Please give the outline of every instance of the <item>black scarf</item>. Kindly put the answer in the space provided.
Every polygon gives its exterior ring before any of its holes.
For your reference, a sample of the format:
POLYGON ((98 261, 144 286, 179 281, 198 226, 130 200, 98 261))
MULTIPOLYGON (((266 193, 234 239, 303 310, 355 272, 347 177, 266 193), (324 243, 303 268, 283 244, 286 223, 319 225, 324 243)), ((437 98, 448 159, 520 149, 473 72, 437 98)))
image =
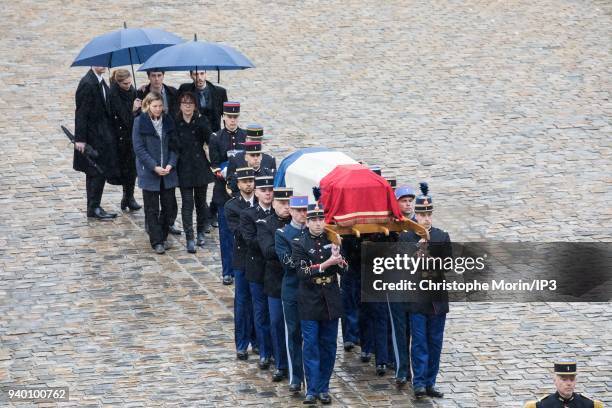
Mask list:
POLYGON ((116 82, 111 85, 110 91, 112 99, 113 109, 115 115, 119 116, 126 126, 127 126, 130 130, 133 122, 133 115, 132 113, 133 103, 136 97, 136 91, 132 85, 129 90, 123 90, 116 82))

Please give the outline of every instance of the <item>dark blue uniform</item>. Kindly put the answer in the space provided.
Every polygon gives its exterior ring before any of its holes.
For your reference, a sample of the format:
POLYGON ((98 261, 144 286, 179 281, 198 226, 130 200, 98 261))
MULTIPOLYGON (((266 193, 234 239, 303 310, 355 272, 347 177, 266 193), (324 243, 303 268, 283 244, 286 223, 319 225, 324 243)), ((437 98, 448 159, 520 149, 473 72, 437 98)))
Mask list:
MULTIPOLYGON (((245 277, 244 266, 246 254, 246 244, 240 232, 240 212, 251 205, 249 201, 245 201, 241 194, 225 202, 225 209, 229 231, 232 235, 233 249, 233 272, 235 279, 234 312, 235 334, 236 351, 242 352, 247 350, 249 343, 251 343, 252 347, 257 347, 254 331, 253 312, 251 294, 248 282, 245 277)), ((255 196, 252 201, 256 203, 255 196)))
POLYGON ((529 402, 524 406, 527 408, 603 408, 603 403, 599 401, 593 400, 578 393, 574 393, 570 398, 564 398, 557 392, 556 392, 536 402, 529 402))
POLYGON ((255 327, 260 354, 260 359, 269 360, 272 354, 272 348, 270 330, 270 321, 267 298, 264 292, 264 285, 265 261, 259 245, 257 234, 257 222, 262 221, 271 214, 273 214, 273 209, 265 210, 259 205, 244 209, 240 214, 240 233, 246 244, 247 248, 245 262, 245 273, 246 279, 249 283, 253 307, 255 327))
POLYGON ((275 232, 275 250, 279 259, 283 266, 283 274, 281 286, 281 297, 285 322, 286 346, 288 359, 289 377, 290 384, 297 385, 301 384, 304 379, 302 353, 302 338, 300 321, 298 313, 297 298, 297 293, 299 282, 292 260, 292 255, 291 244, 294 239, 299 237, 303 234, 305 230, 304 226, 298 226, 294 223, 290 223, 275 232))
MULTIPOLYGON (((235 172, 237 168, 247 167, 247 163, 245 157, 245 151, 240 151, 233 157, 229 158, 227 169, 226 177, 228 186, 232 191, 234 193, 238 193, 237 181, 235 177, 235 172)), ((265 153, 262 153, 262 158, 260 166, 260 169, 268 169, 272 175, 276 173, 276 161, 274 157, 265 153)))
MULTIPOLYGON (((230 197, 226 190, 226 182, 217 178, 214 183, 211 207, 211 216, 216 210, 219 229, 219 239, 222 262, 222 276, 230 276, 233 274, 232 267, 232 235, 227 224, 224 207, 225 203, 230 197)), ((246 140, 246 133, 243 129, 237 128, 236 132, 231 132, 226 129, 223 129, 211 135, 209 146, 209 155, 212 168, 220 168, 223 164, 228 162, 228 152, 237 149, 246 140)))
POLYGON ((292 246, 292 260, 297 269, 299 279, 298 300, 298 306, 303 339, 303 357, 307 388, 307 395, 316 396, 320 394, 329 392, 329 383, 336 357, 336 348, 338 329, 338 320, 342 314, 342 302, 338 280, 338 274, 344 272, 347 268, 334 265, 321 272, 319 265, 331 256, 331 243, 325 234, 314 236, 307 232, 300 237, 294 240, 292 246))
MULTIPOLYGON (((438 301, 425 303, 408 303, 408 311, 410 315, 410 331, 412 338, 411 352, 413 375, 413 388, 434 387, 439 367, 440 358, 443 342, 443 336, 446 314, 449 310, 448 301, 448 294, 444 292, 445 298, 438 301)), ((427 246, 428 256, 444 258, 452 256, 451 242, 448 233, 438 228, 432 227, 429 232, 430 240, 427 246)), ((399 238, 400 242, 419 243, 420 238, 415 232, 411 231, 401 233, 399 238)), ((405 346, 401 345, 398 349, 400 364, 407 364, 407 359, 402 353, 405 346)), ((403 329, 401 319, 394 322, 396 331, 401 333, 403 329)), ((443 280, 443 271, 429 271, 437 274, 435 280, 443 280)))

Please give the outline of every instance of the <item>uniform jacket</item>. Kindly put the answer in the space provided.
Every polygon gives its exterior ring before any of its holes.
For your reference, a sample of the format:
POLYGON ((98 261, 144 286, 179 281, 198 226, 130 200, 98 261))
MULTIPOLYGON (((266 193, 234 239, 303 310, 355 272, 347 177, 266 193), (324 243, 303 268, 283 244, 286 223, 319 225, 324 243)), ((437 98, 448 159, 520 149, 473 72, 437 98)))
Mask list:
POLYGON ((562 408, 566 407, 571 408, 603 408, 603 402, 592 400, 578 393, 573 393, 572 397, 566 400, 561 397, 557 391, 538 401, 531 401, 525 404, 525 408, 562 408))
POLYGON ((168 164, 172 166, 172 170, 168 175, 164 176, 164 186, 166 189, 173 188, 178 186, 178 179, 176 168, 178 159, 175 135, 175 127, 174 122, 170 116, 163 114, 162 124, 163 128, 162 132, 163 134, 161 140, 157 133, 151 120, 148 113, 142 113, 135 119, 133 127, 132 138, 133 145, 136 158, 136 164, 138 176, 138 185, 141 189, 151 191, 159 191, 160 187, 161 177, 153 170, 157 166, 166 167, 168 164))
MULTIPOLYGON (((450 238, 447 232, 437 228, 433 227, 429 230, 430 236, 430 240, 428 246, 429 257, 440 258, 452 257, 452 248, 450 238)), ((423 303, 410 302, 408 308, 410 312, 431 315, 435 315, 448 313, 449 309, 448 298, 448 294, 445 290, 442 294, 442 300, 423 303)), ((402 232, 399 237, 399 242, 417 243, 422 238, 412 231, 407 232, 402 232)), ((437 271, 439 272, 435 280, 441 282, 444 278, 443 271, 437 271)), ((416 273, 421 273, 424 271, 419 271, 416 273)))
POLYGON ((290 220, 290 218, 283 219, 272 213, 271 215, 262 220, 257 220, 257 239, 265 262, 264 273, 264 293, 270 297, 281 298, 281 291, 283 272, 283 268, 275 250, 275 232, 280 228, 284 227, 290 220))
MULTIPOLYGON (((242 211, 250 206, 250 203, 243 198, 241 194, 228 200, 225 206, 225 214, 228 226, 234 237, 233 258, 232 268, 239 270, 244 271, 247 246, 240 232, 240 215, 242 211)), ((255 197, 253 197, 254 205, 257 205, 257 201, 255 197)))
POLYGON ((184 120, 182 114, 177 115, 176 124, 177 143, 179 152, 179 157, 177 167, 180 187, 184 188, 205 186, 214 181, 214 176, 210 168, 210 163, 203 146, 208 145, 211 131, 206 118, 195 113, 189 124, 184 120))
MULTIPOLYGON (((206 81, 206 85, 209 89, 211 97, 211 102, 209 105, 209 109, 200 109, 198 104, 198 108, 201 114, 205 115, 209 121, 212 132, 217 132, 221 127, 221 117, 223 113, 223 103, 228 100, 226 89, 220 86, 215 85, 208 81, 206 81)), ((180 86, 178 91, 179 95, 184 92, 191 92, 199 99, 198 92, 193 82, 189 83, 185 83, 180 86)))
MULTIPOLYGON (((225 128, 211 135, 209 146, 209 155, 212 168, 220 168, 223 162, 228 162, 228 151, 240 149, 245 141, 246 137, 246 130, 239 128, 234 132, 230 132, 225 128)), ((221 207, 230 197, 226 190, 226 181, 216 179, 213 191, 212 201, 221 207)))
MULTIPOLYGON (((95 73, 90 69, 86 75, 81 79, 77 88, 75 98, 76 105, 75 118, 75 141, 87 143, 97 151, 99 155, 95 161, 102 169, 106 178, 111 179, 118 176, 117 152, 117 146, 110 122, 110 90, 104 81, 105 90, 107 97, 105 102, 100 83, 95 73)), ((91 175, 98 175, 98 171, 88 163, 87 158, 75 149, 73 159, 73 169, 91 175)))
POLYGON ((247 254, 245 260, 245 276, 248 281, 256 283, 263 284, 264 280, 265 262, 258 242, 257 231, 257 222, 274 213, 272 207, 267 214, 260 205, 253 207, 247 208, 241 211, 240 216, 240 232, 247 245, 247 254))
POLYGON ((275 249, 277 256, 283 267, 283 273, 281 293, 281 298, 286 301, 297 301, 297 293, 299 285, 299 280, 292 259, 292 248, 291 246, 294 238, 299 237, 304 234, 305 228, 299 229, 290 224, 286 224, 283 228, 279 229, 275 232, 275 249))
POLYGON ((331 256, 331 243, 325 234, 315 237, 307 231, 292 242, 292 260, 296 268, 299 280, 298 297, 298 309, 301 320, 333 320, 341 317, 343 313, 343 307, 337 275, 345 271, 346 267, 335 265, 321 272, 319 265, 331 256), (324 285, 315 283, 315 278, 330 277, 332 282, 324 285))
MULTIPOLYGON (((235 172, 237 168, 246 167, 247 163, 245 157, 245 152, 241 151, 233 157, 229 158, 228 163, 226 180, 229 187, 234 194, 238 192, 237 181, 235 178, 235 172)), ((269 170, 271 175, 274 175, 276 172, 276 162, 275 158, 263 152, 261 162, 260 169, 265 169, 269 170)))

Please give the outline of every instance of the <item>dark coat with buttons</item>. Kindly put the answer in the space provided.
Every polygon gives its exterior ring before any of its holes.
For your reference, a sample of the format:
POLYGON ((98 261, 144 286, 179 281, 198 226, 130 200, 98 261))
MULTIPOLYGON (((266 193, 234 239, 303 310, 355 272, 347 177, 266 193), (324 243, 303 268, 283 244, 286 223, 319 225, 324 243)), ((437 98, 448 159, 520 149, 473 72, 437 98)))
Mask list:
POLYGON ((203 146, 208 145, 211 132, 207 119, 195 113, 188 124, 184 119, 181 113, 177 115, 176 124, 176 132, 179 157, 177 167, 180 188, 200 187, 205 186, 214 181, 214 176, 211 170, 209 161, 203 146))
MULTIPOLYGON (((245 272, 245 262, 247 251, 247 247, 246 242, 242 236, 240 230, 240 215, 242 211, 250 206, 249 202, 244 200, 241 194, 232 198, 225 203, 225 216, 230 230, 234 238, 232 264, 232 268, 245 272)), ((253 198, 255 206, 258 201, 254 198, 253 198)))
POLYGON ((283 275, 283 267, 277 255, 275 248, 275 232, 290 222, 291 218, 282 219, 275 214, 272 214, 266 218, 257 222, 257 239, 265 262, 264 273, 264 293, 268 296, 276 298, 280 298, 283 275))
MULTIPOLYGON (((106 179, 113 179, 118 176, 117 153, 117 147, 110 120, 110 109, 109 96, 110 90, 104 81, 107 98, 105 102, 101 86, 94 72, 90 69, 80 81, 76 91, 75 100, 76 104, 75 119, 75 141, 88 144, 98 152, 99 156, 95 161, 103 171, 106 179)), ((74 170, 83 172, 89 175, 98 176, 99 172, 94 167, 90 165, 86 157, 75 149, 73 160, 73 166, 74 170)))
POLYGON ((298 291, 298 309, 301 320, 333 320, 343 316, 343 305, 338 282, 338 275, 344 272, 347 268, 334 265, 321 272, 319 265, 331 256, 331 243, 325 234, 315 237, 307 231, 292 242, 292 261, 296 268, 298 277, 300 281, 298 291), (315 279, 321 277, 331 277, 331 283, 323 285, 315 283, 315 279))
POLYGON ((194 83, 185 83, 180 86, 178 91, 179 95, 185 92, 192 92, 198 99, 198 109, 201 114, 207 117, 211 126, 212 131, 216 132, 221 129, 221 117, 223 114, 223 105, 228 99, 226 89, 218 85, 215 85, 209 81, 205 81, 210 93, 211 99, 205 109, 200 108, 199 103, 199 95, 194 83))
POLYGON ((112 127, 117 145, 118 168, 119 172, 116 178, 107 180, 112 184, 118 184, 133 183, 136 178, 136 171, 135 156, 132 143, 132 132, 134 117, 132 108, 137 91, 132 87, 127 91, 120 88, 119 84, 113 83, 110 88, 110 110, 112 127))
POLYGON ((299 285, 299 281, 292 258, 292 243, 294 239, 302 235, 307 230, 303 229, 297 229, 292 224, 288 224, 275 232, 275 248, 277 255, 283 266, 284 272, 281 291, 281 297, 283 301, 290 301, 297 302, 297 294, 299 285))
MULTIPOLYGON (((427 247, 428 256, 434 258, 443 258, 452 257, 452 247, 449 235, 446 231, 433 227, 429 230, 430 236, 430 240, 427 247)), ((448 294, 445 290, 441 292, 435 292, 436 300, 429 302, 408 302, 408 310, 413 313, 417 313, 429 315, 435 315, 444 314, 449 312, 448 294)), ((422 239, 413 231, 407 232, 402 232, 399 237, 399 242, 406 242, 416 244, 422 239)), ((444 275, 443 271, 427 271, 428 275, 435 274, 435 278, 428 277, 437 282, 444 281, 444 275)), ((420 275, 425 271, 421 270, 416 273, 420 275)))
POLYGON ((174 122, 169 115, 163 114, 162 125, 162 136, 161 140, 156 131, 148 113, 141 113, 134 121, 132 136, 132 141, 136 157, 136 164, 138 176, 138 185, 141 189, 149 191, 160 191, 161 177, 154 170, 157 165, 165 168, 168 164, 172 166, 172 170, 164 178, 164 185, 165 189, 173 188, 178 186, 178 178, 176 170, 178 158, 175 136, 175 127, 174 122))
MULTIPOLYGON (((248 281, 261 284, 264 284, 265 261, 258 241, 257 232, 257 223, 264 220, 269 214, 264 213, 266 212, 258 205, 253 207, 242 210, 240 217, 240 232, 247 245, 247 253, 245 261, 245 276, 248 281)), ((270 207, 270 214, 273 214, 273 209, 270 207)))
MULTIPOLYGON (((245 157, 245 152, 241 151, 233 157, 229 158, 228 162, 227 173, 227 184, 234 194, 239 191, 237 185, 237 181, 235 178, 235 172, 237 168, 247 167, 247 163, 245 157)), ((267 154, 263 152, 261 162, 260 169, 265 169, 269 170, 271 175, 274 175, 276 172, 276 161, 274 157, 267 154)))
MULTIPOLYGON (((228 151, 237 150, 242 149, 246 138, 246 130, 239 128, 234 132, 230 132, 225 128, 212 134, 209 146, 209 151, 211 166, 213 168, 220 168, 223 163, 228 164, 228 151)), ((214 187, 212 201, 219 206, 223 206, 230 197, 226 190, 226 180, 216 179, 214 187)))

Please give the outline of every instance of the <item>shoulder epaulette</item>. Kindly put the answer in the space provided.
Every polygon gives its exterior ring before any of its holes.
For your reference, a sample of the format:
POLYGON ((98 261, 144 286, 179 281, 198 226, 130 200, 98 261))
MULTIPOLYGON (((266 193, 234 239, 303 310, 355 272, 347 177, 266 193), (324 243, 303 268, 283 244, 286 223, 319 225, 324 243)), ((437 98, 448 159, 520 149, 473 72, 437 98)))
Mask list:
POLYGON ((594 406, 594 408, 604 408, 603 402, 598 400, 593 400, 594 406))
POLYGON ((293 238, 294 241, 298 241, 301 239, 298 237, 293 238))
POLYGON ((525 403, 524 408, 536 408, 537 401, 529 401, 525 403))
POLYGON ((268 222, 264 219, 260 219, 256 220, 256 223, 266 223, 268 222))

